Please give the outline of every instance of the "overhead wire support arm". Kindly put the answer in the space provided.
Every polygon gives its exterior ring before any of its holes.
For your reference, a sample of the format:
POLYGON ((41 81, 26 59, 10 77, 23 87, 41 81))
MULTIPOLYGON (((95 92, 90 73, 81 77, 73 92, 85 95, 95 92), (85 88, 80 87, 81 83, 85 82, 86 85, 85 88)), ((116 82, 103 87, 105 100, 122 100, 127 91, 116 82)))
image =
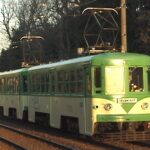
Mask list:
POLYGON ((114 17, 114 15, 118 15, 118 11, 116 9, 112 8, 103 8, 91 7, 87 7, 89 8, 85 8, 82 12, 82 15, 89 16, 86 23, 84 30, 83 37, 84 35, 85 42, 87 46, 87 51, 95 50, 99 51, 98 50, 102 51, 102 50, 106 51, 107 50, 114 50, 116 49, 115 46, 117 35, 118 35, 119 27, 114 17))
POLYGON ((44 62, 44 54, 43 50, 42 41, 44 41, 44 38, 40 36, 32 35, 25 35, 27 36, 23 36, 20 40, 21 41, 23 50, 22 49, 23 54, 23 58, 22 67, 29 67, 34 65, 38 65, 44 62))
POLYGON ((112 8, 101 8, 91 7, 87 7, 89 8, 85 8, 82 12, 82 14, 83 14, 88 11, 97 12, 101 12, 106 11, 109 12, 107 11, 112 11, 116 13, 118 16, 118 13, 116 9, 112 8))
POLYGON ((36 39, 40 39, 44 40, 44 38, 40 36, 36 36, 26 35, 28 36, 24 36, 19 40, 28 39, 34 39, 32 38, 36 39))

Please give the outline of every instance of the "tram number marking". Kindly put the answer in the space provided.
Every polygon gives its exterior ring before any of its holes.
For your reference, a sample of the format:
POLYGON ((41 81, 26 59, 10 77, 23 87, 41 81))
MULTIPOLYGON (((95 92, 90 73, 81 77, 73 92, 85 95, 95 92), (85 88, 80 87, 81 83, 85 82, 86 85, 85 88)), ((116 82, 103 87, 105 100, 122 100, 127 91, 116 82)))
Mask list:
POLYGON ((136 103, 137 102, 137 98, 117 98, 117 103, 136 103))

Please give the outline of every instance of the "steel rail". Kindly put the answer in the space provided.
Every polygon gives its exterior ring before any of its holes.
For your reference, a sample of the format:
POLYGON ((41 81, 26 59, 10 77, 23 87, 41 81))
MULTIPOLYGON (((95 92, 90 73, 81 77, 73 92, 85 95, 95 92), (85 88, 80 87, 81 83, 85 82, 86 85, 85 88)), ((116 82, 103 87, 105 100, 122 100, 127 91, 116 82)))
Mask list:
POLYGON ((41 136, 34 135, 24 132, 20 130, 18 130, 14 128, 4 125, 0 123, 0 127, 4 128, 17 133, 24 135, 29 137, 43 142, 53 146, 59 148, 67 150, 74 150, 74 148, 61 144, 51 140, 49 140, 45 138, 39 137, 41 136))
POLYGON ((22 150, 28 150, 26 148, 18 144, 13 142, 13 141, 7 139, 1 136, 0 137, 0 141, 7 143, 7 144, 12 146, 17 149, 22 150))

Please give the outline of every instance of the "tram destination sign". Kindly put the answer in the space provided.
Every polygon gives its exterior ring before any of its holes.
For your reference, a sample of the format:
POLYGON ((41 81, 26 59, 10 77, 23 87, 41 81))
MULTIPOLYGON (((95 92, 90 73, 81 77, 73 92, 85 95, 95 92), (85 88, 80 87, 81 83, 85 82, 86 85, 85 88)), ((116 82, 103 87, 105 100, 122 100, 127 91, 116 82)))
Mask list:
POLYGON ((117 98, 117 103, 136 103, 137 102, 137 98, 117 98))

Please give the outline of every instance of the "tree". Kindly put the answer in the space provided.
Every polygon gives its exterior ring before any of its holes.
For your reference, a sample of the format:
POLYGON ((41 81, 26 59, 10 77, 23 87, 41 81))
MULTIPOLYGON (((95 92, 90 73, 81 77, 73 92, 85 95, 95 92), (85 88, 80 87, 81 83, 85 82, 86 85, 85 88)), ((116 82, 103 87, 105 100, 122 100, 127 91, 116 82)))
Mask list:
POLYGON ((150 5, 149 0, 141 0, 137 1, 131 0, 128 3, 128 34, 129 50, 132 52, 137 52, 141 53, 150 54, 150 42, 149 44, 150 36, 150 29, 149 31, 150 25, 149 27, 150 21, 149 22, 150 14, 150 5))
POLYGON ((11 2, 7 0, 2 0, 1 14, 3 19, 0 23, 4 26, 4 30, 7 36, 8 40, 10 40, 11 42, 12 36, 12 30, 14 27, 15 29, 17 25, 18 24, 14 23, 15 18, 16 20, 15 15, 15 13, 17 9, 15 0, 12 0, 11 2))
MULTIPOLYGON (((45 50, 47 54, 47 48, 50 55, 47 55, 45 62, 50 61, 48 58, 51 54, 51 49, 53 52, 53 46, 48 46, 50 47, 46 46, 49 45, 49 41, 47 39, 51 36, 55 37, 59 35, 58 32, 56 34, 52 35, 53 30, 58 31, 54 29, 57 24, 57 21, 59 18, 56 13, 52 13, 54 12, 53 7, 53 3, 51 3, 51 0, 44 1, 38 0, 31 0, 27 1, 23 0, 19 0, 19 3, 15 3, 14 5, 16 9, 15 10, 17 11, 13 11, 9 6, 10 3, 6 3, 5 0, 3 0, 3 7, 1 11, 3 14, 3 18, 4 18, 2 23, 4 26, 6 33, 9 38, 11 44, 7 50, 7 54, 13 52, 10 50, 19 48, 21 50, 18 52, 22 52, 20 40, 23 36, 28 35, 37 35, 42 36, 45 40, 44 50, 45 50), (14 18, 15 20, 15 25, 13 26, 12 27, 11 22, 14 18), (7 10, 9 7, 9 11, 7 10)), ((19 56, 19 60, 23 60, 22 56, 20 54, 19 56)), ((58 45, 57 39, 54 45, 58 45)), ((13 60, 13 56, 8 59, 13 60)), ((5 55, 1 55, 1 57, 5 57, 5 55)), ((14 54, 17 55, 17 54, 18 53, 14 54)))
POLYGON ((71 9, 71 5, 73 2, 77 2, 74 0, 54 0, 54 4, 56 13, 60 16, 60 19, 58 24, 59 26, 61 41, 60 39, 61 45, 60 43, 61 47, 59 51, 59 55, 61 59, 64 59, 73 57, 75 54, 76 49, 77 45, 76 44, 78 36, 77 36, 79 32, 78 31, 78 22, 80 22, 78 18, 77 17, 73 17, 74 13, 75 12, 71 9))
MULTIPOLYGON (((18 62, 23 60, 22 55, 22 51, 20 40, 22 36, 29 35, 36 35, 44 37, 44 44, 45 62, 53 61, 57 61, 62 59, 66 59, 74 57, 77 57, 77 48, 82 47, 87 48, 83 37, 83 33, 87 17, 82 15, 82 11, 87 7, 107 7, 120 8, 120 0, 27 0, 18 0, 18 2, 15 0, 11 1, 7 0, 1 0, 3 4, 1 11, 3 18, 2 25, 3 23, 4 30, 7 35, 7 37, 10 41, 10 45, 7 51, 2 51, 0 59, 0 65, 6 67, 1 67, 0 66, 1 70, 6 69, 6 70, 18 68, 22 62, 18 62), (13 3, 13 7, 11 7, 10 5, 10 3, 13 3), (7 59, 7 63, 3 61, 7 59)), ((128 46, 129 51, 133 52, 137 52, 150 54, 149 37, 150 37, 149 30, 149 16, 150 18, 149 9, 150 5, 149 0, 137 0, 139 1, 131 0, 127 0, 127 16, 128 46)), ((118 37, 118 45, 120 45, 120 37, 118 37)), ((118 16, 118 22, 120 25, 120 16, 118 16)))

